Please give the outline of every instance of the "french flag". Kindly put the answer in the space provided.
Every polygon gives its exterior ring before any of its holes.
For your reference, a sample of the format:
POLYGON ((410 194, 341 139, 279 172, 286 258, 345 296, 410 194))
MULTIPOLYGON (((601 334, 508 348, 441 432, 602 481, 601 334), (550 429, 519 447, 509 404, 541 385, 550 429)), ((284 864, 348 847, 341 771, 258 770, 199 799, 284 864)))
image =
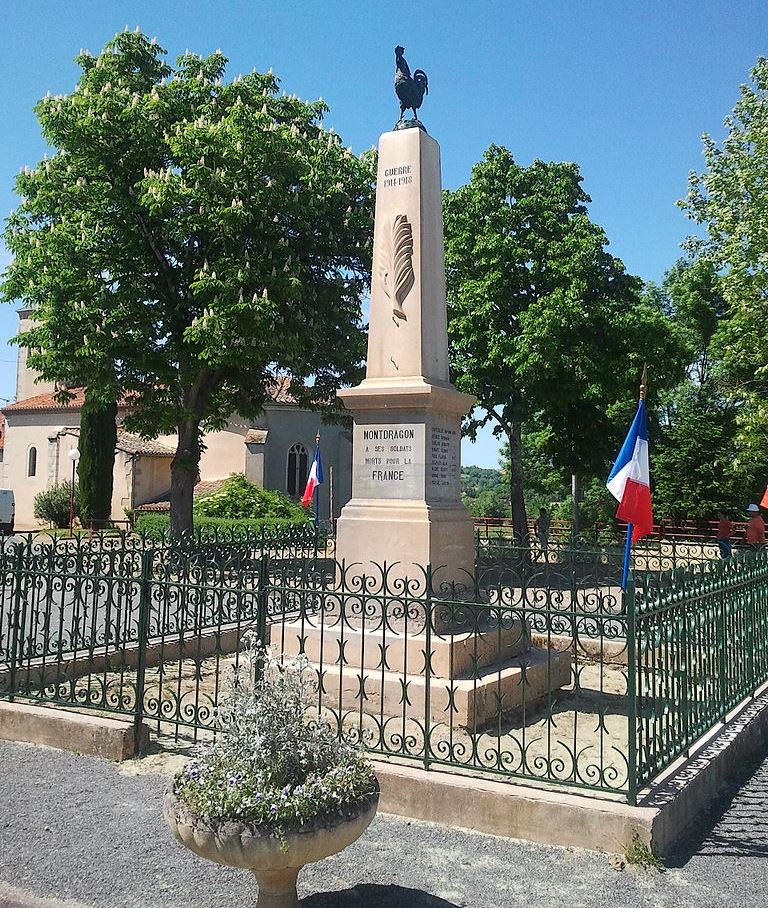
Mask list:
POLYGON ((615 517, 632 525, 632 543, 653 531, 653 517, 650 490, 649 461, 647 433, 647 422, 645 400, 640 399, 635 417, 609 476, 606 486, 611 493, 620 503, 615 517))
POLYGON ((311 467, 303 496, 301 500, 302 506, 306 508, 310 505, 316 488, 323 483, 323 475, 320 448, 319 442, 317 442, 314 460, 311 467))

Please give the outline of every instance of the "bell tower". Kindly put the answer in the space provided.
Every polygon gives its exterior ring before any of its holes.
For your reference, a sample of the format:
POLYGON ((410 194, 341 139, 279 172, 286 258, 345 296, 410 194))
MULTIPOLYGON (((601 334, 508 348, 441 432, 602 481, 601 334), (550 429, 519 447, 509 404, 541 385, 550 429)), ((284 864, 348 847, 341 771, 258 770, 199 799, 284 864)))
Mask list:
MULTIPOLYGON (((54 392, 57 385, 53 382, 46 382, 39 379, 39 375, 27 365, 28 348, 19 345, 18 350, 16 391, 16 400, 21 401, 37 395, 54 392)), ((18 310, 19 322, 19 334, 27 331, 33 326, 33 308, 25 307, 18 310)))

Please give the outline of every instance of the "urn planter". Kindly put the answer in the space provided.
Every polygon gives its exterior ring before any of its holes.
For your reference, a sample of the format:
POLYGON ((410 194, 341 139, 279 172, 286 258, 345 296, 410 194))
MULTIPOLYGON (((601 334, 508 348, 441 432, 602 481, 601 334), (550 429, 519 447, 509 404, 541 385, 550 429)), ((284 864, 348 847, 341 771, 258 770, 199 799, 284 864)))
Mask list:
POLYGON ((296 885, 298 873, 305 864, 315 862, 339 852, 359 838, 375 816, 379 797, 378 792, 358 801, 343 805, 337 811, 312 817, 300 828, 287 832, 282 842, 271 827, 253 825, 234 820, 214 821, 200 816, 183 805, 169 788, 164 795, 164 818, 177 840, 198 855, 221 864, 249 870, 256 876, 259 888, 257 908, 298 908, 298 899, 296 885))

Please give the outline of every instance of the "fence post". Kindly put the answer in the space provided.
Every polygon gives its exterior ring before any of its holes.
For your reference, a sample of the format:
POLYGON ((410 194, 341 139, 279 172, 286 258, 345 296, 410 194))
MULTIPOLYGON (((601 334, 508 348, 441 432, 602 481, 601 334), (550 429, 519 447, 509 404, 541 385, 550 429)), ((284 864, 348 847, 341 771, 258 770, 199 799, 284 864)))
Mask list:
POLYGON ((432 610, 432 568, 430 563, 427 567, 426 582, 426 593, 424 605, 425 611, 425 683, 424 706, 424 768, 429 770, 430 762, 431 710, 431 697, 430 693, 431 681, 431 635, 433 615, 432 610))
POLYGON ((717 584, 717 578, 714 584, 717 592, 718 615, 717 652, 719 664, 719 680, 722 723, 725 724, 728 710, 727 703, 726 645, 726 594, 722 584, 717 584))
POLYGON ((138 642, 136 678, 135 690, 134 731, 134 748, 136 753, 140 752, 142 741, 141 731, 144 713, 144 696, 146 661, 146 652, 149 633, 149 622, 151 602, 151 585, 155 553, 153 549, 146 549, 141 551, 141 568, 139 592, 138 642))
POLYGON ((14 572, 15 584, 12 615, 12 619, 9 674, 9 700, 13 701, 16 687, 17 665, 20 635, 23 631, 22 612, 22 593, 24 558, 24 545, 17 545, 14 562, 14 572))
POLYGON ((755 597, 760 575, 760 570, 758 565, 753 576, 750 577, 747 588, 748 605, 747 614, 747 636, 748 658, 750 677, 751 697, 754 699, 757 686, 755 663, 755 597))
MULTIPOLYGON (((267 554, 263 550, 259 564, 256 623, 256 633, 258 641, 262 646, 266 647, 269 595, 269 567, 267 554)), ((256 682, 260 680, 263 670, 263 664, 261 660, 257 660, 254 670, 256 682)))
POLYGON ((678 660, 677 669, 682 673, 682 687, 683 731, 686 747, 684 754, 687 759, 690 755, 691 734, 690 729, 690 696, 689 681, 693 676, 695 662, 692 652, 692 648, 689 644, 688 621, 689 609, 683 606, 681 618, 682 622, 682 665, 678 660))
POLYGON ((634 576, 630 571, 624 596, 627 627, 627 688, 628 710, 628 803, 634 807, 637 803, 638 779, 637 752, 637 692, 638 688, 637 679, 638 668, 636 654, 636 609, 634 576))

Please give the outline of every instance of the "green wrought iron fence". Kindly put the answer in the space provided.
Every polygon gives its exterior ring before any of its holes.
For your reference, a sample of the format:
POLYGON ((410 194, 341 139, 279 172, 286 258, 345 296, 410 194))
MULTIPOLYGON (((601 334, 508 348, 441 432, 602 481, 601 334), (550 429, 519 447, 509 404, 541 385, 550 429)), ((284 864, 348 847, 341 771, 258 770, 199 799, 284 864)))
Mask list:
POLYGON ((71 539, 30 537, 0 546, 0 695, 126 715, 174 737, 194 740, 213 734, 216 708, 226 676, 237 666, 244 634, 254 633, 287 657, 303 652, 319 685, 314 715, 332 723, 341 735, 383 757, 416 763, 428 768, 572 787, 636 799, 637 792, 768 678, 768 555, 755 555, 723 563, 699 561, 684 570, 638 571, 625 598, 618 587, 617 564, 550 553, 546 560, 507 548, 505 559, 479 560, 475 575, 445 583, 446 569, 396 565, 362 567, 339 564, 310 536, 267 534, 254 538, 211 538, 161 546, 131 536, 71 539))
POLYGON ((0 551, 0 695, 124 714, 179 738, 211 734, 223 680, 237 663, 243 635, 251 630, 287 655, 306 651, 320 685, 316 710, 348 739, 362 742, 374 752, 430 766, 620 792, 627 790, 625 629, 618 589, 594 587, 547 564, 521 574, 512 565, 459 583, 443 584, 444 571, 414 566, 410 578, 385 565, 364 576, 324 556, 287 557, 275 539, 270 552, 236 545, 151 547, 140 541, 30 542, 0 551))
POLYGON ((626 623, 616 589, 574 586, 541 565, 538 575, 527 573, 525 586, 513 569, 489 582, 468 576, 463 583, 442 581, 446 570, 411 566, 406 576, 402 566, 372 565, 364 575, 357 566, 334 565, 333 574, 311 570, 298 577, 270 567, 269 595, 272 614, 289 616, 270 623, 270 642, 284 655, 306 654, 319 685, 315 713, 336 728, 339 734, 384 757, 417 763, 427 767, 618 793, 628 792, 627 731, 626 623))
POLYGON ((286 534, 276 530, 219 534, 215 539, 187 538, 166 546, 137 536, 58 537, 45 534, 14 538, 0 546, 0 696, 16 697, 130 715, 138 728, 143 720, 152 720, 177 737, 186 728, 194 737, 212 728, 221 679, 230 663, 236 666, 243 633, 252 628, 265 632, 258 618, 267 585, 261 575, 266 557, 283 566, 318 563, 319 542, 313 527, 303 534, 292 528, 286 534))
MULTIPOLYGON (((481 571, 495 564, 507 565, 517 564, 535 571, 543 564, 550 564, 564 570, 579 573, 596 582, 621 581, 625 545, 603 543, 585 540, 572 541, 564 538, 549 538, 544 546, 533 534, 519 545, 510 535, 484 527, 475 527, 476 562, 481 571)), ((719 557, 717 540, 645 537, 633 546, 632 557, 633 569, 655 579, 658 584, 672 571, 698 564, 705 564, 719 557)))
POLYGON ((664 587, 644 584, 644 577, 638 577, 629 592, 634 628, 634 657, 637 707, 636 712, 637 789, 642 787, 689 750, 693 744, 768 680, 768 554, 764 551, 721 561, 714 561, 672 573, 664 587))

